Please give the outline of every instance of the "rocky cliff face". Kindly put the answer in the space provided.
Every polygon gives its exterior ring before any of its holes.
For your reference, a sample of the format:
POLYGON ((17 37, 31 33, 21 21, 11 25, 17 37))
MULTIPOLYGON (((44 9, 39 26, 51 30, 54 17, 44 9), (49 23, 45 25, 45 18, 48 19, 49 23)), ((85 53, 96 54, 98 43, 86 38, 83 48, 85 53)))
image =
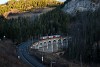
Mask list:
POLYGON ((70 0, 69 2, 65 4, 64 8, 62 10, 67 13, 74 15, 76 15, 74 14, 78 11, 80 12, 87 11, 94 11, 99 8, 100 4, 99 2, 97 3, 96 3, 91 0, 70 0))

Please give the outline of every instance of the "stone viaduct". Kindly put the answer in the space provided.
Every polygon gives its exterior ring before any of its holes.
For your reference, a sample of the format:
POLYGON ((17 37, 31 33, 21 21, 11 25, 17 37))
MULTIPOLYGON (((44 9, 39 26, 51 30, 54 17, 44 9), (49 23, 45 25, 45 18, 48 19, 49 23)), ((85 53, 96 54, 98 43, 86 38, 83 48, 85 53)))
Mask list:
POLYGON ((54 52, 56 52, 62 50, 63 48, 67 48, 68 46, 68 41, 69 37, 63 37, 59 35, 55 35, 51 36, 46 36, 40 37, 40 39, 36 42, 32 44, 31 49, 38 49, 40 51, 49 53, 54 52))

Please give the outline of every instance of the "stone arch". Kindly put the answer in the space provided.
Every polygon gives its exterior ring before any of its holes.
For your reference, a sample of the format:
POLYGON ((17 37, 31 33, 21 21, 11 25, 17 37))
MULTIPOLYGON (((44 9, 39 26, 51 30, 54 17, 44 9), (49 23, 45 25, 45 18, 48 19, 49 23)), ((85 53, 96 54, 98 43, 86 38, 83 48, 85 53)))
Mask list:
POLYGON ((53 40, 53 52, 56 52, 58 49, 58 44, 56 40, 53 40))
POLYGON ((47 42, 44 42, 44 46, 48 45, 47 44, 47 42))
POLYGON ((43 46, 42 41, 39 45, 39 51, 43 51, 43 46))
POLYGON ((47 42, 44 42, 44 52, 47 52, 48 48, 47 42))
POLYGON ((48 41, 48 52, 51 52, 52 50, 52 46, 51 41, 48 41))
POLYGON ((48 44, 51 44, 51 41, 49 41, 48 44))
POLYGON ((60 40, 59 38, 58 43, 61 43, 61 39, 60 40))
POLYGON ((56 42, 56 40, 53 40, 53 44, 57 43, 56 42))
POLYGON ((60 38, 58 41, 58 47, 59 49, 62 48, 62 43, 60 38))
POLYGON ((67 46, 67 39, 63 39, 63 47, 66 48, 67 46))
POLYGON ((42 43, 40 43, 40 46, 42 46, 42 43))

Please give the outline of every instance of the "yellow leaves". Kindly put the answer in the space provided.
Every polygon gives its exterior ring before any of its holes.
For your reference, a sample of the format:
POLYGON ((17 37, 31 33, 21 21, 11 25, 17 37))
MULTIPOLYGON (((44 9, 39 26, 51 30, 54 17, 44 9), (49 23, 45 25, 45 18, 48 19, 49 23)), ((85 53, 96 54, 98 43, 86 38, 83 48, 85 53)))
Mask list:
POLYGON ((32 9, 33 11, 33 8, 37 8, 50 7, 61 5, 59 4, 61 3, 54 0, 20 0, 18 1, 9 1, 7 5, 4 6, 3 4, 4 7, 1 7, 0 5, 0 9, 3 9, 1 10, 0 11, 0 15, 5 13, 6 12, 7 12, 11 9, 17 9, 21 11, 21 12, 24 11, 31 10, 32 9))

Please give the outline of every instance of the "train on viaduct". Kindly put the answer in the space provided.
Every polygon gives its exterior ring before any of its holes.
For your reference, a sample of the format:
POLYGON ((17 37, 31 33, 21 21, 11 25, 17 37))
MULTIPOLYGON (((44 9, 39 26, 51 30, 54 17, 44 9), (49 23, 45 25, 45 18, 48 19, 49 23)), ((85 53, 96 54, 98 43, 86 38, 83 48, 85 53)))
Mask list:
POLYGON ((68 41, 69 37, 64 37, 63 35, 63 37, 60 35, 53 35, 51 36, 46 36, 40 37, 40 39, 31 45, 31 49, 36 49, 42 52, 48 52, 46 53, 56 52, 62 50, 63 48, 67 48, 68 46, 68 41))

